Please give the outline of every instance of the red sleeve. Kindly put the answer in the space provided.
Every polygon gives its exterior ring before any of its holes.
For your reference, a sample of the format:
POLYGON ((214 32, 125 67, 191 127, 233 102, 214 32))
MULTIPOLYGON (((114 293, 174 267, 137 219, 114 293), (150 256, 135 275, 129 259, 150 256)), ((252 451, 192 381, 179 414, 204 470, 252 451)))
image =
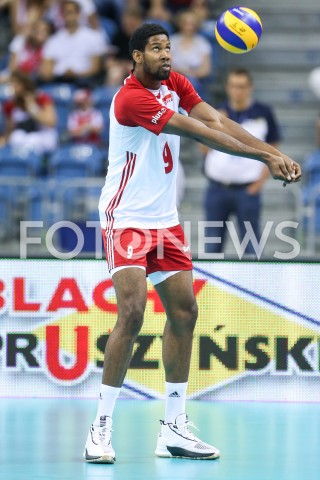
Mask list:
POLYGON ((121 125, 133 127, 140 126, 148 130, 157 135, 159 135, 169 120, 175 112, 174 111, 163 106, 157 101, 152 93, 145 89, 132 89, 128 90, 120 90, 115 99, 115 115, 117 120, 121 125))
POLYGON ((54 103, 52 99, 48 94, 41 92, 37 94, 36 98, 37 104, 42 107, 43 107, 47 105, 54 103))
POLYGON ((178 105, 188 113, 191 111, 194 106, 203 101, 199 95, 196 91, 191 83, 185 76, 180 74, 176 72, 171 72, 169 80, 166 83, 170 89, 170 86, 178 95, 180 99, 180 104, 178 105))

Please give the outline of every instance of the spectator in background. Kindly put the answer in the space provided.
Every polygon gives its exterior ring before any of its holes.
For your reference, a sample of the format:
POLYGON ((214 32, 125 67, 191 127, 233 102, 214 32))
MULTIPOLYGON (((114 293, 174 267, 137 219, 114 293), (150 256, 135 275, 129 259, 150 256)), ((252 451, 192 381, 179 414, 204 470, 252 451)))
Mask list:
POLYGON ((190 8, 193 2, 193 0, 170 0, 169 4, 168 6, 173 13, 177 13, 179 11, 184 10, 190 8))
POLYGON ((94 0, 96 10, 98 15, 100 19, 103 17, 112 20, 115 24, 120 25, 120 18, 121 12, 130 2, 130 0, 94 0))
MULTIPOLYGON (((215 221, 224 222, 222 227, 208 227, 206 237, 216 237, 221 238, 221 243, 206 243, 206 253, 220 253, 223 249, 227 228, 225 223, 231 214, 236 215, 240 236, 240 242, 244 238, 246 231, 245 222, 249 222, 258 240, 260 238, 259 225, 261 201, 261 189, 269 175, 267 167, 260 162, 249 158, 237 157, 214 150, 206 150, 204 169, 206 175, 209 180, 205 198, 205 215, 206 221, 215 221)), ((228 74, 226 84, 227 101, 220 106, 220 111, 232 120, 240 124, 243 128, 256 137, 276 147, 280 139, 279 129, 273 113, 269 106, 258 102, 253 99, 253 83, 250 73, 244 69, 235 69, 228 74)), ((246 248, 246 253, 251 254, 255 253, 251 241, 246 248)))
POLYGON ((34 82, 23 72, 14 72, 11 76, 10 82, 13 88, 13 98, 3 103, 3 110, 5 117, 5 131, 3 137, 0 138, 0 145, 8 144, 14 146, 26 148, 34 151, 39 154, 51 151, 56 148, 58 136, 55 128, 56 122, 56 115, 54 106, 50 97, 46 93, 36 93, 34 82))
POLYGON ((9 47, 10 55, 8 70, 2 73, 0 78, 0 82, 7 82, 14 71, 21 71, 29 75, 33 80, 37 82, 40 64, 42 60, 43 48, 45 43, 53 32, 53 27, 51 23, 43 19, 41 19, 29 25, 25 35, 21 34, 14 37, 9 47))
MULTIPOLYGON (((99 18, 97 14, 95 4, 93 0, 75 0, 80 6, 81 10, 80 17, 79 21, 81 25, 85 25, 97 30, 99 29, 100 25, 99 18)), ((64 28, 63 5, 63 0, 47 0, 48 7, 46 12, 46 16, 54 25, 56 29, 64 28)))
POLYGON ((209 17, 210 19, 210 9, 208 4, 208 0, 192 0, 189 9, 195 13, 197 15, 201 22, 205 22, 209 17))
POLYGON ((11 24, 12 30, 15 35, 21 34, 25 34, 27 29, 29 25, 42 19, 46 11, 48 4, 48 0, 12 0, 10 3, 10 10, 11 24))
POLYGON ((167 5, 167 1, 165 0, 150 0, 147 2, 146 19, 147 17, 148 21, 152 21, 155 20, 157 24, 157 19, 162 24, 166 25, 170 24, 172 17, 171 11, 169 9, 167 5))
POLYGON ((0 0, 0 69, 3 69, 6 65, 6 55, 8 47, 12 37, 10 13, 10 0, 0 0))
POLYGON ((43 59, 40 68, 40 75, 42 80, 46 82, 64 82, 71 83, 81 86, 95 86, 98 80, 102 65, 102 55, 106 52, 107 46, 104 38, 101 33, 86 26, 80 26, 80 18, 81 8, 78 2, 73 0, 63 0, 62 4, 62 8, 65 27, 60 30, 51 37, 45 45, 43 53, 43 59))
POLYGON ((188 78, 201 96, 205 96, 203 85, 203 80, 209 77, 211 70, 211 66, 212 48, 208 40, 198 33, 200 27, 200 23, 196 14, 190 10, 179 12, 177 19, 178 33, 171 35, 171 47, 173 56, 172 67, 174 70, 188 77, 188 78))
POLYGON ((101 136, 104 126, 104 120, 101 112, 93 107, 92 97, 91 92, 87 89, 76 90, 74 97, 75 109, 69 114, 67 124, 68 132, 68 136, 71 141, 85 143, 101 144, 102 140, 101 136))
POLYGON ((143 11, 138 5, 125 9, 121 17, 121 28, 115 35, 112 41, 112 45, 114 48, 111 54, 108 54, 105 62, 106 72, 106 77, 105 84, 108 86, 119 86, 123 84, 123 80, 128 76, 132 67, 132 59, 129 53, 128 45, 131 34, 143 23, 143 11))

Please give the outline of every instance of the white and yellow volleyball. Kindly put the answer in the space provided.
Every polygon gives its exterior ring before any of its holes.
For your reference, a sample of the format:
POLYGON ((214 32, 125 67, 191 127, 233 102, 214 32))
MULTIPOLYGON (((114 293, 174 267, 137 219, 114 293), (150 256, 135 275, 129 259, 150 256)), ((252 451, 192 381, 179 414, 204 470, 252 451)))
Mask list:
POLYGON ((250 8, 238 6, 226 10, 219 18, 215 27, 215 35, 218 43, 227 51, 236 54, 240 54, 248 52, 257 46, 262 33, 262 23, 258 14, 250 8))

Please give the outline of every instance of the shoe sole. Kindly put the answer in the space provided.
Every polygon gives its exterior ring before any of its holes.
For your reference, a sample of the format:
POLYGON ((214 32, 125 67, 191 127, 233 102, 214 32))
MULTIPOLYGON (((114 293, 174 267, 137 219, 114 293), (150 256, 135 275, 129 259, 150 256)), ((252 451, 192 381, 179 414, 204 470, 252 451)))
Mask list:
POLYGON ((172 454, 168 451, 166 452, 162 452, 156 451, 155 453, 157 457, 164 458, 177 458, 193 460, 214 460, 220 458, 220 452, 218 453, 214 453, 211 455, 207 456, 203 456, 197 457, 199 456, 176 455, 172 454))
POLYGON ((100 457, 95 457, 88 455, 87 451, 85 451, 85 453, 84 458, 87 463, 106 464, 112 464, 115 462, 116 458, 109 455, 103 455, 100 457))

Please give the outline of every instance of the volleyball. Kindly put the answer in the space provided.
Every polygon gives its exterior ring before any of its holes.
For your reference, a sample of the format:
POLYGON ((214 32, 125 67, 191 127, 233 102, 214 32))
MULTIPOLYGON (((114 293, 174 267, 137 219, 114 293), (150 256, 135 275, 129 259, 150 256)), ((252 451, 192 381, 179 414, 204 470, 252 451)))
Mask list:
POLYGON ((215 35, 218 43, 227 51, 236 54, 240 54, 248 52, 257 46, 262 32, 262 23, 258 14, 250 8, 238 6, 227 10, 218 18, 215 28, 215 35))

